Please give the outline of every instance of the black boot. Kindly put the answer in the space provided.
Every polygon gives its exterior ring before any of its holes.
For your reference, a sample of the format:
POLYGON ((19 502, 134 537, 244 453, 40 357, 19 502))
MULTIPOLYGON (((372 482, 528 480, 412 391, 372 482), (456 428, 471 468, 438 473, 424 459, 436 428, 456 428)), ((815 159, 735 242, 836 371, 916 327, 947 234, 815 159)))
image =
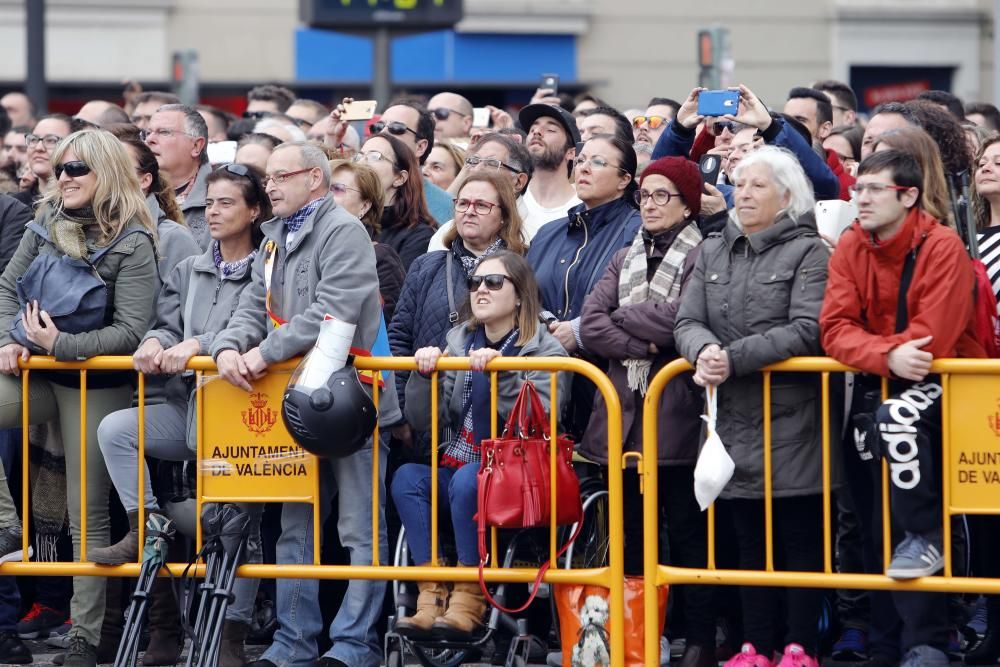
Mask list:
POLYGON ((964 654, 964 663, 968 665, 987 665, 996 663, 1000 655, 1000 596, 992 595, 986 597, 987 613, 987 627, 986 632, 982 639, 964 654))
POLYGON ((169 580, 165 578, 157 578, 153 586, 148 613, 150 639, 141 663, 148 667, 152 666, 175 665, 180 657, 183 641, 180 629, 180 613, 169 580))
POLYGON ((716 658, 716 651, 714 647, 704 647, 696 645, 688 645, 685 649, 684 653, 679 663, 679 667, 718 667, 718 661, 716 658))
POLYGON ((236 621, 225 620, 222 632, 221 643, 219 648, 218 667, 242 667, 246 662, 244 644, 249 628, 248 624, 236 621))
POLYGON ((33 660, 32 654, 22 640, 18 637, 16 633, 8 631, 4 631, 0 633, 0 664, 30 664, 33 660))

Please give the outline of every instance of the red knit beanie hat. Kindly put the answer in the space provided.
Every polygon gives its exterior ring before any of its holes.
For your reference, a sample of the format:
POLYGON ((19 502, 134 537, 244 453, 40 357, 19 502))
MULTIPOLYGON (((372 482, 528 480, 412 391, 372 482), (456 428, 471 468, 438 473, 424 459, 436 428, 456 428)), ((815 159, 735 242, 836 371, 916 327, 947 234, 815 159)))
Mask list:
POLYGON ((702 188, 702 180, 697 165, 687 158, 676 156, 661 158, 648 164, 642 172, 639 182, 640 187, 647 176, 655 174, 661 175, 669 179, 674 185, 683 198, 684 202, 691 211, 691 217, 696 218, 700 212, 702 188))

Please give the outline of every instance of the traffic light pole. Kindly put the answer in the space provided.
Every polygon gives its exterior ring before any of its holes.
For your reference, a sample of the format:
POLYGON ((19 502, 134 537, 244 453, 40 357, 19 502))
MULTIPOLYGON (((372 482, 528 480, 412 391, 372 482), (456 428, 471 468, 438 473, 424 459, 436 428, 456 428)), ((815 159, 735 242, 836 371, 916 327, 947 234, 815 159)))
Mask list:
POLYGON ((26 11, 26 73, 25 94, 35 103, 38 116, 47 113, 47 84, 45 70, 45 0, 29 0, 25 3, 26 11))
POLYGON ((384 110, 390 101, 392 93, 391 78, 391 45, 390 30, 385 27, 379 27, 374 30, 373 49, 373 64, 372 97, 379 102, 379 107, 384 110))

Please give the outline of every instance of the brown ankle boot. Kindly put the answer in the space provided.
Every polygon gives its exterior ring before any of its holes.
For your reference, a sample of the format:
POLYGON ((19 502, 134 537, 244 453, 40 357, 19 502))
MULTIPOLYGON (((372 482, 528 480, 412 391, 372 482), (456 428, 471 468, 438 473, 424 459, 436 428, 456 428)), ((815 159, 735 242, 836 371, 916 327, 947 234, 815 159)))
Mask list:
POLYGON ((419 593, 416 612, 412 615, 398 619, 396 623, 396 629, 399 634, 412 638, 428 637, 432 627, 437 619, 445 613, 449 593, 445 584, 438 582, 418 582, 419 593))
POLYGON ((461 641, 471 638, 477 630, 484 625, 482 618, 487 606, 485 599, 478 582, 457 582, 449 599, 446 613, 434 622, 432 628, 435 635, 445 639, 461 641))
POLYGON ((95 563, 105 565, 118 565, 138 561, 142 546, 139 542, 139 521, 145 523, 149 515, 155 512, 151 509, 127 511, 130 530, 118 543, 105 547, 97 547, 88 550, 88 558, 95 563))
POLYGON ((142 660, 142 665, 149 666, 175 665, 181 655, 182 641, 179 610, 171 588, 170 581, 162 576, 156 579, 152 591, 148 615, 150 640, 142 660))
POLYGON ((250 627, 245 623, 226 619, 224 623, 218 657, 218 667, 243 667, 246 661, 244 643, 250 627))

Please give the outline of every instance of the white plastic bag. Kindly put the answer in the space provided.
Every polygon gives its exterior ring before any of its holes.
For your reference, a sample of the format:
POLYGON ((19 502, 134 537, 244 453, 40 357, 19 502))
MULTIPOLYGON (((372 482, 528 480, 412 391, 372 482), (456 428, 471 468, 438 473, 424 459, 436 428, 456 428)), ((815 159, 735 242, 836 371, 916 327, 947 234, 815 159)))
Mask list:
POLYGON ((731 478, 735 469, 735 463, 729 455, 716 431, 717 409, 717 388, 709 385, 706 389, 707 407, 708 415, 702 415, 702 419, 706 421, 708 436, 700 452, 694 472, 694 491, 701 510, 705 510, 716 500, 731 478))

